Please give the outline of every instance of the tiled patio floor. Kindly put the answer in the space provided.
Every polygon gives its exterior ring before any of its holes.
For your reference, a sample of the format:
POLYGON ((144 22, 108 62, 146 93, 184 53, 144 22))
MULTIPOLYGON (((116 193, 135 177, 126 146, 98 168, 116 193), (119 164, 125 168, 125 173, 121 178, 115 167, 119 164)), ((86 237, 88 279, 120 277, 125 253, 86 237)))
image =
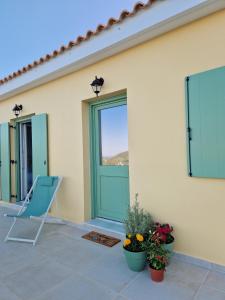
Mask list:
MULTIPOLYGON (((202 300, 225 300, 225 274, 212 271, 173 259, 166 273, 165 281, 161 283, 153 283, 150 279, 147 271, 136 273, 129 270, 126 265, 121 248, 121 243, 111 249, 80 238, 86 231, 77 227, 63 225, 49 224, 45 225, 38 244, 34 247, 29 244, 10 242, 4 243, 3 240, 12 220, 3 217, 4 213, 10 210, 0 206, 0 300, 75 300, 79 299, 86 300, 124 300, 128 299, 143 300, 177 300, 195 299, 202 300)), ((30 236, 32 232, 32 227, 37 226, 35 221, 30 228, 24 220, 18 227, 17 232, 25 236, 30 236)))

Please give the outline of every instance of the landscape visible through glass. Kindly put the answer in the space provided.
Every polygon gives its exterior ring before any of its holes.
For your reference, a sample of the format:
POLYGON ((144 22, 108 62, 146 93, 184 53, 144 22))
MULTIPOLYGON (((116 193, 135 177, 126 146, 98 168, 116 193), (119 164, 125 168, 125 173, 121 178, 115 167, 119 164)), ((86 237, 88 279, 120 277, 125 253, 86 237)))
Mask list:
POLYGON ((100 139, 101 143, 100 147, 101 151, 101 165, 114 165, 121 166, 129 164, 128 151, 128 136, 127 113, 127 105, 120 105, 122 106, 111 107, 113 108, 102 109, 100 112, 100 139))

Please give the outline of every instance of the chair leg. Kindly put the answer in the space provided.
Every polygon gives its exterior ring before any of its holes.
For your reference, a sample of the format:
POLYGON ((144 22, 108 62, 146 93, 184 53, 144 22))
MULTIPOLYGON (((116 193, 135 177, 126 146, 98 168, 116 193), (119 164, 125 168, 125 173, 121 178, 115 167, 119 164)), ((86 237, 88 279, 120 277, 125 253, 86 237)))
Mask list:
POLYGON ((45 222, 46 217, 44 217, 41 222, 41 224, 39 228, 35 238, 33 242, 33 246, 35 246, 40 234, 42 229, 45 222))
POLYGON ((6 242, 7 241, 14 241, 23 242, 32 243, 34 247, 36 243, 40 234, 42 229, 45 222, 46 216, 42 219, 42 220, 36 235, 34 240, 30 239, 22 238, 10 237, 10 234, 17 220, 17 219, 15 216, 14 219, 13 224, 12 224, 8 233, 6 236, 4 241, 6 242))
POLYGON ((9 236, 17 220, 17 219, 15 216, 14 219, 13 223, 10 228, 8 234, 6 236, 4 241, 6 242, 9 238, 9 236))

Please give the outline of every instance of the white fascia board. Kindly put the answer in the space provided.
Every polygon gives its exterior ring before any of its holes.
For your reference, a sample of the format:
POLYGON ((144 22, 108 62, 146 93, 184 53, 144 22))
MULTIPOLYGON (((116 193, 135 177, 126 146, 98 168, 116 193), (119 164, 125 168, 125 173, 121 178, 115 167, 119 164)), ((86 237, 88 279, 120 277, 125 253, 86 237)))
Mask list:
POLYGON ((55 79, 88 66, 113 55, 149 40, 164 33, 217 11, 225 8, 225 0, 159 0, 148 9, 141 11, 136 15, 125 20, 120 24, 115 25, 93 37, 89 40, 83 42, 79 45, 74 47, 49 61, 42 64, 0 86, 0 100, 4 100, 17 94, 55 79))

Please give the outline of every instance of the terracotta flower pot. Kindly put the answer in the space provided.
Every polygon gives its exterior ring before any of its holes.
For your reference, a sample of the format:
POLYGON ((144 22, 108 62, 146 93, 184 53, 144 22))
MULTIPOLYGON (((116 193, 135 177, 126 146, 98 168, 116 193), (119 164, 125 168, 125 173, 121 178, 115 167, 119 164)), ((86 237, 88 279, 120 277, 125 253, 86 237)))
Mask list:
POLYGON ((156 270, 152 268, 149 266, 148 270, 149 269, 151 279, 156 282, 160 282, 163 281, 164 277, 164 275, 165 269, 160 270, 156 270))
POLYGON ((133 271, 138 272, 143 271, 146 265, 146 253, 145 251, 139 252, 132 252, 128 251, 124 248, 123 247, 125 257, 129 268, 133 271))

